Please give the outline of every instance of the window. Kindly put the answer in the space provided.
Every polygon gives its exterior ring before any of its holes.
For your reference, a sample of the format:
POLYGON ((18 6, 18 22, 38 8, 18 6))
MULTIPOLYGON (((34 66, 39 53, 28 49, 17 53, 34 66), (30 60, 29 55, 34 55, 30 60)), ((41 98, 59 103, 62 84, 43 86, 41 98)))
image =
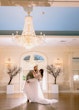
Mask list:
POLYGON ((42 56, 38 55, 34 55, 34 60, 39 60, 44 61, 44 58, 42 56))
POLYGON ((25 57, 24 58, 25 61, 29 61, 30 59, 30 55, 29 55, 25 57))

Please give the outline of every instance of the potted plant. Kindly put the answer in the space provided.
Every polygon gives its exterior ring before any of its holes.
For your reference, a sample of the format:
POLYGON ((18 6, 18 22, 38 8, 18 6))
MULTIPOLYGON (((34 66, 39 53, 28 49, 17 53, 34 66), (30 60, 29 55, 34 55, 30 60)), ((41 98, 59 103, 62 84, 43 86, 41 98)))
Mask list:
POLYGON ((9 76, 9 81, 7 87, 7 94, 14 93, 14 85, 11 84, 12 81, 15 75, 16 76, 19 72, 20 74, 21 68, 16 66, 12 68, 8 68, 8 72, 7 72, 9 76))
POLYGON ((55 91, 52 91, 57 93, 58 91, 57 78, 61 72, 61 68, 57 67, 53 65, 47 65, 47 72, 53 76, 54 78, 53 90, 55 91))

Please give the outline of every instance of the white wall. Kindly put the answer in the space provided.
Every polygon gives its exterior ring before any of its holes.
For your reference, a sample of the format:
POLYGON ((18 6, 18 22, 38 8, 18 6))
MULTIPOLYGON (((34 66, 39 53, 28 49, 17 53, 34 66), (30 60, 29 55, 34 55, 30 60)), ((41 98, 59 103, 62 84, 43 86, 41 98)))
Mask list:
MULTIPOLYGON (((62 91, 71 91, 72 89, 72 70, 71 66, 72 68, 71 60, 74 55, 77 56, 75 55, 79 56, 79 48, 75 47, 37 47, 39 48, 35 48, 29 51, 37 52, 39 52, 43 54, 47 57, 47 60, 48 64, 53 64, 53 61, 57 58, 61 58, 63 61, 63 70, 62 75, 61 73, 57 80, 57 82, 59 85, 59 90, 62 91)), ((0 92, 5 92, 6 90, 6 86, 8 82, 9 78, 8 74, 6 72, 6 68, 5 63, 8 58, 11 58, 15 65, 19 65, 21 60, 21 58, 23 54, 28 52, 28 50, 25 49, 20 47, 1 47, 0 50, 0 92)), ((13 80, 12 83, 15 83, 16 87, 15 85, 15 91, 18 92, 20 91, 20 79, 18 74, 13 80)), ((49 81, 48 90, 49 88, 48 92, 52 92, 53 77, 49 75, 48 76, 48 83, 49 81)))

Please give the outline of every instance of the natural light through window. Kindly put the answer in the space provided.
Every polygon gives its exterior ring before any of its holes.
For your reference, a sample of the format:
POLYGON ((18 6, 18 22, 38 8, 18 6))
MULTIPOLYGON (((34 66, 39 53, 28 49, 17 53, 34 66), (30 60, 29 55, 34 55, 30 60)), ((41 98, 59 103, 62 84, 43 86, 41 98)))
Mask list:
POLYGON ((74 75, 73 77, 74 81, 79 81, 79 75, 74 75))

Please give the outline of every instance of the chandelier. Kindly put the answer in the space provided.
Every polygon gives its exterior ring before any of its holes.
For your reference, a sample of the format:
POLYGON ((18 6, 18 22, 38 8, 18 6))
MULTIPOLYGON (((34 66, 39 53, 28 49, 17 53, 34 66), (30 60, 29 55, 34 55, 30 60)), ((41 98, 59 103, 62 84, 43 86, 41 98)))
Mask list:
POLYGON ((44 40, 44 36, 46 35, 42 35, 42 33, 39 34, 41 35, 36 35, 34 30, 32 16, 30 16, 30 14, 29 7, 27 11, 28 11, 27 14, 28 12, 28 16, 25 16, 25 21, 23 31, 21 35, 18 35, 18 32, 15 33, 17 34, 13 36, 14 41, 19 45, 26 48, 26 49, 30 49, 41 44, 43 44, 44 40))

